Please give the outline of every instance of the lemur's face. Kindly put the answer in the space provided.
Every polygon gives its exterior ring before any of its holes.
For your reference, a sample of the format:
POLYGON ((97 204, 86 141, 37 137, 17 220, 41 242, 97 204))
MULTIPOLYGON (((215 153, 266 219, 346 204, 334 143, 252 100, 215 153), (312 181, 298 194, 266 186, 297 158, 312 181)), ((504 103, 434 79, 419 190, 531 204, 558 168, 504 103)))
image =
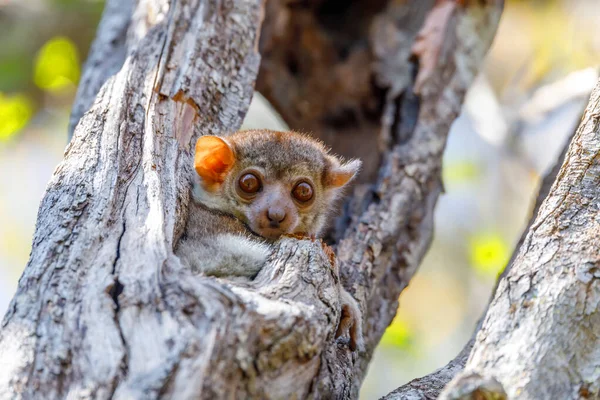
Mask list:
POLYGON ((233 199, 230 203, 230 210, 239 218, 246 223, 253 232, 268 239, 276 239, 284 234, 302 233, 307 234, 312 231, 311 227, 319 225, 321 215, 327 211, 322 185, 311 174, 294 172, 298 167, 277 174, 257 165, 245 168, 232 175, 232 181, 226 185, 226 197, 233 199))
POLYGON ((239 132, 223 139, 212 136, 206 136, 199 139, 196 148, 195 167, 203 182, 204 190, 203 196, 208 206, 238 217, 255 233, 269 240, 274 240, 285 234, 318 235, 325 223, 328 212, 340 191, 356 174, 360 166, 359 160, 344 164, 337 158, 328 154, 324 147, 315 140, 292 132, 286 133, 261 130, 255 131, 239 132))

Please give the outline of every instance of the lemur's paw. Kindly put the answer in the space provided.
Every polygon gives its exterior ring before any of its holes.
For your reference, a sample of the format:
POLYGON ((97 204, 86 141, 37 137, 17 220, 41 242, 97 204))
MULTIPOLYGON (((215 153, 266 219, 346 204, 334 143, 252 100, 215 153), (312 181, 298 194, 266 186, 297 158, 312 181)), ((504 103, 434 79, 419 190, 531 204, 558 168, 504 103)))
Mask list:
POLYGON ((364 351, 364 341, 362 327, 362 314, 357 303, 351 295, 342 287, 340 292, 341 308, 341 315, 340 320, 336 334, 336 338, 340 342, 347 342, 351 351, 364 351))

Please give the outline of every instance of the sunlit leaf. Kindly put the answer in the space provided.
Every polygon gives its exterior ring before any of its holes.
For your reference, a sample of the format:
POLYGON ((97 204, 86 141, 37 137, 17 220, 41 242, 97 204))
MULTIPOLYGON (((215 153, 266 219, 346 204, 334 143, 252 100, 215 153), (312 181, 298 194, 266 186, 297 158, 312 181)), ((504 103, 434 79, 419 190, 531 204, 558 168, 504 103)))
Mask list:
POLYGON ((27 96, 20 94, 8 96, 0 92, 0 142, 8 140, 20 131, 28 123, 32 116, 34 111, 34 107, 32 102, 27 96))
POLYGON ((468 160, 464 161, 451 163, 444 165, 443 172, 443 179, 444 183, 448 184, 467 183, 472 182, 480 176, 480 172, 481 166, 474 162, 468 160))
POLYGON ((39 88, 52 92, 59 92, 65 89, 76 85, 80 75, 80 71, 78 51, 72 41, 65 37, 55 37, 50 40, 40 49, 35 62, 34 81, 39 88))
POLYGON ((486 275, 497 275, 506 265, 509 259, 509 248, 505 240, 497 233, 491 233, 487 234, 483 234, 472 237, 469 243, 469 247, 471 266, 477 271, 486 275))
POLYGON ((386 330, 381 340, 381 344, 398 347, 404 350, 410 349, 414 341, 414 335, 412 330, 409 325, 405 320, 400 318, 396 316, 389 327, 386 330))

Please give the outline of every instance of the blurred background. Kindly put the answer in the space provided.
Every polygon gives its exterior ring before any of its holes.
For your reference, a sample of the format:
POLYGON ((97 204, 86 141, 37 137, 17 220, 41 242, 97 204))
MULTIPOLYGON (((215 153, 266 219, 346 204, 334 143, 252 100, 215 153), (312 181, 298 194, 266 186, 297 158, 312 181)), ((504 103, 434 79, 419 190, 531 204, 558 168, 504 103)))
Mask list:
MULTIPOLYGON (((453 126, 444 160, 444 181, 447 192, 440 198, 436 211, 435 237, 431 248, 416 276, 401 296, 397 317, 387 331, 375 355, 361 393, 362 399, 376 399, 412 379, 444 365, 462 349, 486 305, 497 276, 503 270, 527 221, 540 179, 553 164, 566 139, 576 127, 589 95, 598 78, 597 66, 600 62, 600 4, 597 0, 508 0, 498 33, 483 70, 468 94, 462 114, 453 126)), ((62 157, 67 141, 68 118, 82 66, 102 12, 103 0, 0 0, 0 314, 4 314, 28 258, 38 205, 50 176, 62 157)), ((269 111, 269 105, 256 95, 245 125, 257 127, 282 124, 269 111)))

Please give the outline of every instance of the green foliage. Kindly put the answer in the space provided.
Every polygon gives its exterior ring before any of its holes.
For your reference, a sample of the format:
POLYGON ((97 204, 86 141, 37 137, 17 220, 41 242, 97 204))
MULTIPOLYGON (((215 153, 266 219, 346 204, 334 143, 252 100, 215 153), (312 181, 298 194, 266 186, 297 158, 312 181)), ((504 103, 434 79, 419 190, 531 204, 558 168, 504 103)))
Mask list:
POLYGON ((469 256, 472 268, 482 275, 495 276, 503 270, 509 260, 510 254, 508 245, 502 236, 497 232, 479 234, 473 237, 469 241, 469 256))
POLYGON ((69 88, 75 87, 79 79, 80 74, 79 59, 79 55, 76 47, 72 41, 65 37, 54 37, 47 42, 40 50, 35 61, 34 82, 41 89, 51 92, 59 92, 69 88))
POLYGON ((381 344, 385 346, 391 346, 399 348, 403 350, 409 350, 413 348, 414 339, 414 335, 413 331, 406 320, 396 316, 390 325, 386 330, 381 340, 381 344))
POLYGON ((7 141, 16 135, 21 129, 25 127, 33 115, 34 109, 32 101, 26 96, 22 94, 19 94, 8 96, 0 92, 0 142, 7 141))
POLYGON ((20 53, 7 55, 0 58, 0 90, 15 91, 25 87, 28 85, 31 71, 27 67, 29 60, 25 53, 20 52, 20 53))
POLYGON ((482 166, 478 165, 477 163, 470 160, 462 160, 444 165, 443 172, 443 180, 445 184, 451 184, 474 183, 475 180, 481 176, 481 170, 482 166))

